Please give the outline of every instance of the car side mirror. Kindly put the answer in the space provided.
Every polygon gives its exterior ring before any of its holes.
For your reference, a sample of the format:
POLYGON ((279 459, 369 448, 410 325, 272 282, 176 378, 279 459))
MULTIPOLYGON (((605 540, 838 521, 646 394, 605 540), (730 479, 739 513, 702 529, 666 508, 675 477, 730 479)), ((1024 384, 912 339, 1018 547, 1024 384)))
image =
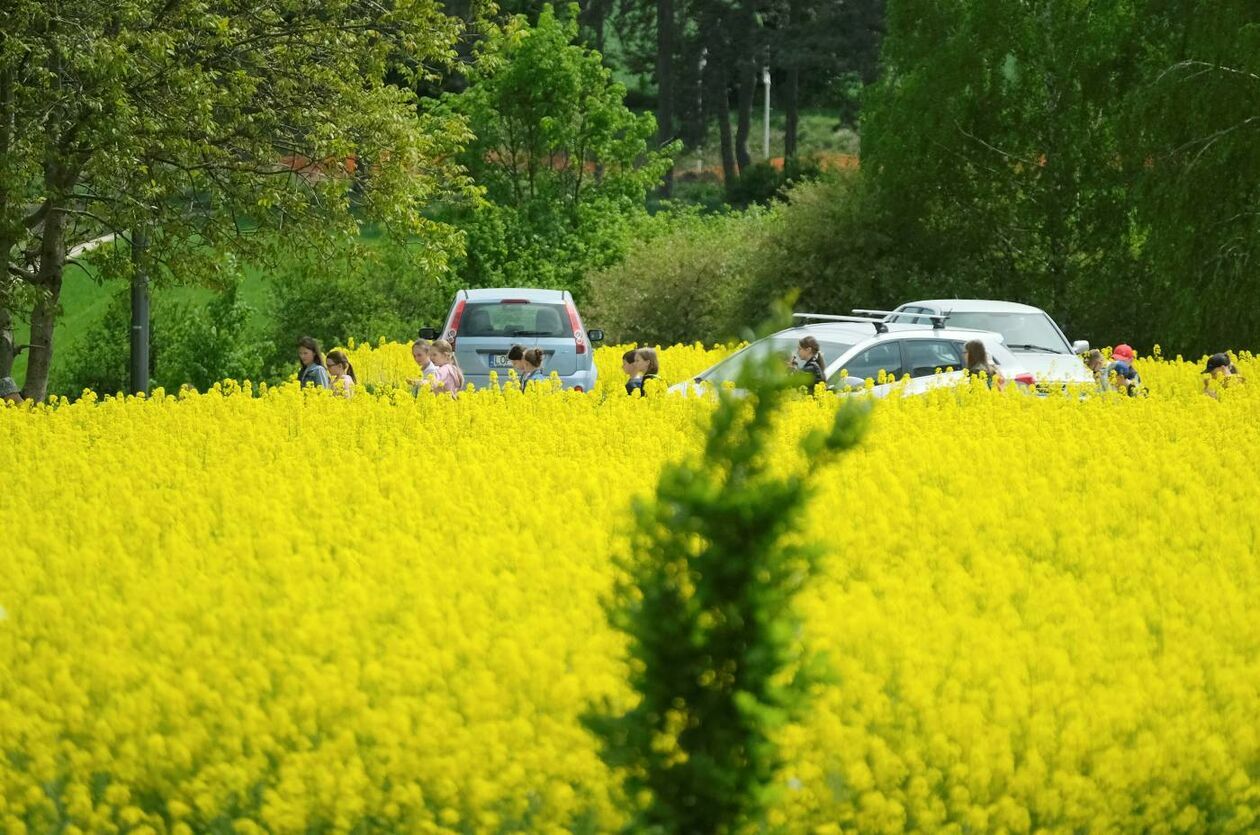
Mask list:
POLYGON ((852 376, 845 376, 841 382, 841 388, 846 387, 854 389, 861 389, 865 387, 865 379, 852 376))
POLYGON ((593 343, 604 341, 605 335, 603 329, 589 329, 587 333, 589 341, 593 343))
POLYGON ((1085 340, 1078 340, 1072 343, 1072 351, 1076 354, 1082 354, 1087 353, 1090 349, 1090 343, 1085 340))
POLYGON ((437 339, 437 329, 430 327, 419 328, 419 338, 431 341, 437 339))

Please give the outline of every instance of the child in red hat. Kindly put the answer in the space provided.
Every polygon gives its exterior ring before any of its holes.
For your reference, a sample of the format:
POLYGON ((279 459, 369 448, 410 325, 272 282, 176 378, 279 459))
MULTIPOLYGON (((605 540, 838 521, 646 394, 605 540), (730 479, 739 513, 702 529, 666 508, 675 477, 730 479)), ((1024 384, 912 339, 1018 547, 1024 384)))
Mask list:
POLYGON ((1112 351, 1111 357, 1112 361, 1107 367, 1104 379, 1114 382, 1116 386, 1124 389, 1129 396, 1136 396, 1140 389, 1140 379, 1133 365, 1135 358, 1135 353, 1132 347, 1127 344, 1118 344, 1112 351))

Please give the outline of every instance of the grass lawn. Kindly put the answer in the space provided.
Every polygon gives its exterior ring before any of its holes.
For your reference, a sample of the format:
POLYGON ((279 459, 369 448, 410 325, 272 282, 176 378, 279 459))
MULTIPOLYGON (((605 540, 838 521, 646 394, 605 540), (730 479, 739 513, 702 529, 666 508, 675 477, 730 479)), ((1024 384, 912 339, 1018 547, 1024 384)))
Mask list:
MULTIPOLYGON (((114 294, 127 291, 118 283, 104 284, 90 270, 71 264, 65 271, 61 296, 61 312, 55 327, 53 361, 50 376, 50 389, 55 391, 59 367, 104 316, 114 294)), ((266 307, 270 303, 267 290, 268 275, 265 271, 247 265, 240 290, 240 297, 254 309, 250 326, 261 333, 267 326, 266 307)), ((210 300, 214 292, 204 287, 173 286, 155 289, 154 296, 193 304, 210 300)), ((25 344, 29 337, 29 323, 20 315, 15 317, 15 337, 19 344, 25 344)), ((15 359, 13 377, 21 384, 26 375, 27 355, 24 351, 15 359)), ((121 340, 129 339, 129 335, 125 332, 117 337, 121 340)))

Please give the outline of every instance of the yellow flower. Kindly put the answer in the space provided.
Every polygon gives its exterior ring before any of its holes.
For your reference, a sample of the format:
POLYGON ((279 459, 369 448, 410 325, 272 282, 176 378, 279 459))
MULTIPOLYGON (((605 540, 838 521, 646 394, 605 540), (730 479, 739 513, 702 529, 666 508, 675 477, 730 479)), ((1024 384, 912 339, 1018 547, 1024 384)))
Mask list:
MULTIPOLYGON (((629 703, 624 637, 609 628, 600 604, 615 578, 609 556, 624 546, 632 498, 652 489, 664 462, 699 452, 708 399, 623 394, 619 347, 597 348, 597 392, 490 390, 451 400, 410 394, 405 382, 417 372, 408 344, 355 345, 351 361, 376 391, 348 400, 304 394, 294 386, 238 386, 0 410, 0 461, 7 462, 0 569, 0 831, 15 832, 141 830, 193 832, 230 820, 235 831, 613 831, 626 821, 622 789, 578 719, 594 700, 629 703)), ((1260 614, 1260 478, 1260 365, 1245 352, 1236 358, 1247 383, 1204 397, 1200 363, 1152 356, 1136 363, 1150 396, 1028 397, 978 386, 881 401, 863 446, 819 480, 799 538, 825 546, 822 573, 799 598, 807 645, 825 655, 834 673, 802 724, 781 730, 785 768, 773 818, 787 831, 1254 831, 1260 812, 1260 614)), ((789 467, 804 433, 829 425, 835 401, 805 397, 790 404, 766 454, 789 467)), ((722 354, 684 345, 660 352, 664 381, 687 380, 722 354)))

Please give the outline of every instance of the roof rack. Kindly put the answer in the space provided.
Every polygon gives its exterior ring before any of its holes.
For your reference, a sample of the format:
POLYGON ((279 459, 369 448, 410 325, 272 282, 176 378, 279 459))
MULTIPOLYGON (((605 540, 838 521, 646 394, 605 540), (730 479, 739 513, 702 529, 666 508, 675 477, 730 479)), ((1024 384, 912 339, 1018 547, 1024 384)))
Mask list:
POLYGON ((854 309, 852 313, 859 314, 884 316, 886 322, 888 317, 925 317, 930 320, 934 329, 940 329, 945 327, 945 321, 949 315, 939 312, 925 312, 891 311, 868 309, 854 309))
POLYGON ((877 333, 884 333, 888 331, 887 324, 881 319, 863 316, 844 316, 808 313, 794 313, 793 318, 797 319, 856 323, 872 325, 877 333))

